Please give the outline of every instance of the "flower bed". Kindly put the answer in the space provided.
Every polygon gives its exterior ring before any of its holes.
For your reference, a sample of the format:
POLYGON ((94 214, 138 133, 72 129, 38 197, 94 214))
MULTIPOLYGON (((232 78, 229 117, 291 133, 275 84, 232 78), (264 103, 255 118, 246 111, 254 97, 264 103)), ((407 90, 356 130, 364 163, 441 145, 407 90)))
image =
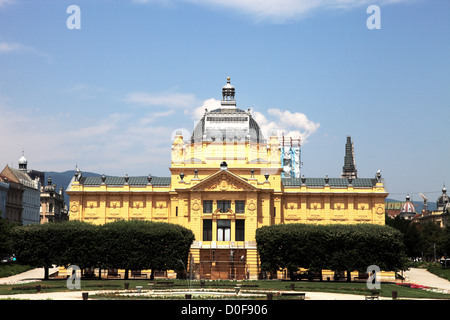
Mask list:
POLYGON ((395 283, 398 285, 407 287, 415 289, 429 289, 429 287, 428 286, 420 285, 412 283, 395 283))

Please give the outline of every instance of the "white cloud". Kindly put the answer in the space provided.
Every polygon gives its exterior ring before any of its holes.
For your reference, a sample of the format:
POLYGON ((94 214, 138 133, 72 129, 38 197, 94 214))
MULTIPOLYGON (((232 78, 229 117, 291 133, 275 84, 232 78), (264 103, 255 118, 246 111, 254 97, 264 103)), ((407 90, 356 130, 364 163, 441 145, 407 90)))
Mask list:
POLYGON ((293 113, 287 110, 283 111, 279 109, 269 109, 268 113, 271 119, 268 119, 262 112, 253 112, 253 116, 255 120, 259 125, 265 137, 269 137, 273 132, 277 132, 278 136, 284 135, 286 137, 301 138, 302 143, 306 143, 308 137, 316 132, 320 126, 320 124, 309 120, 305 114, 298 112, 293 113))
POLYGON ((92 99, 98 97, 98 95, 105 92, 106 91, 103 87, 99 86, 94 86, 81 83, 72 86, 64 90, 65 93, 68 93, 75 96, 79 99, 92 99))
POLYGON ((209 98, 211 99, 204 100, 202 104, 196 108, 194 109, 187 109, 185 110, 185 114, 190 115, 192 119, 192 120, 197 121, 201 119, 204 114, 206 109, 210 111, 215 109, 220 108, 220 100, 217 100, 213 98, 209 98))
POLYGON ((93 125, 89 126, 80 126, 75 130, 69 129, 68 133, 74 137, 72 138, 81 139, 92 139, 96 140, 100 137, 109 135, 115 130, 119 128, 126 118, 127 116, 116 113, 107 116, 107 117, 101 120, 97 123, 93 125))
MULTIPOLYGON (((200 119, 206 109, 211 110, 220 107, 220 101, 213 98, 202 101, 192 94, 151 94, 135 95, 128 95, 130 102, 146 105, 163 105, 167 108, 151 108, 143 112, 140 108, 137 112, 123 111, 107 114, 97 119, 84 115, 64 113, 46 113, 42 110, 34 109, 21 109, 19 113, 8 97, 0 96, 0 136, 5 138, 0 140, 0 165, 11 164, 16 167, 23 148, 31 169, 47 171, 63 171, 73 169, 76 163, 82 171, 90 171, 114 175, 128 174, 133 175, 141 175, 151 171, 155 175, 165 175, 170 158, 170 148, 171 138, 176 130, 177 123, 181 123, 191 131, 195 126, 176 116, 182 112, 193 121, 200 119), (167 119, 171 121, 162 122, 167 119)), ((308 119, 304 114, 277 109, 269 109, 266 114, 256 112, 252 113, 266 136, 276 129, 284 132, 285 136, 302 137, 303 142, 319 128, 319 124, 308 119)), ((76 92, 85 90, 84 84, 71 88, 76 92)))
POLYGON ((306 13, 320 5, 321 1, 283 0, 249 0, 245 1, 235 0, 187 0, 190 2, 195 3, 200 5, 215 6, 230 8, 244 13, 249 14, 259 20, 269 19, 274 20, 283 20, 292 18, 306 13))
MULTIPOLYGON (((401 2, 406 0, 180 0, 185 2, 188 2, 193 4, 211 7, 228 8, 233 9, 230 11, 248 14, 258 21, 265 20, 280 23, 300 18, 316 10, 322 9, 343 10, 351 9, 357 7, 367 6, 373 4, 378 4, 380 5, 401 2)), ((173 4, 180 1, 178 0, 133 0, 134 3, 156 3, 173 4)))
MULTIPOLYGON (((74 169, 76 163, 82 171, 90 171, 116 175, 127 173, 137 175, 145 174, 152 169, 166 170, 170 159, 170 134, 173 129, 157 123, 150 125, 142 119, 153 118, 148 114, 113 113, 107 114, 102 119, 94 119, 84 115, 80 119, 64 114, 50 114, 34 109, 22 109, 19 113, 7 98, 0 96, 0 136, 5 137, 0 140, 0 159, 1 171, 6 164, 17 167, 17 162, 23 149, 29 162, 29 169, 48 171, 62 171, 74 169)), ((162 112, 157 112, 153 117, 160 117, 167 115, 162 112)))
POLYGON ((171 109, 173 110, 169 110, 160 112, 155 112, 142 117, 140 120, 140 124, 144 125, 148 125, 152 123, 154 123, 161 118, 167 117, 173 115, 175 112, 175 110, 171 109))
POLYGON ((12 4, 15 2, 12 0, 0 0, 0 8, 1 8, 7 5, 12 4))
POLYGON ((192 107, 198 104, 198 101, 194 94, 172 93, 165 93, 159 94, 140 92, 133 93, 129 93, 125 101, 129 103, 134 103, 143 106, 163 106, 173 108, 173 107, 178 108, 187 108, 192 107))
POLYGON ((132 0, 133 3, 142 4, 154 3, 161 4, 170 4, 171 2, 171 0, 132 0))
POLYGON ((0 54, 21 53, 30 53, 38 55, 46 58, 48 59, 51 57, 47 54, 42 52, 32 47, 18 43, 17 43, 0 42, 0 54))
POLYGON ((373 4, 385 4, 403 1, 405 0, 248 0, 244 1, 240 0, 188 0, 191 2, 203 5, 213 5, 231 8, 250 15, 259 20, 267 20, 280 23, 294 19, 300 18, 316 10, 322 9, 343 10, 351 9, 357 7, 367 6, 373 4))
MULTIPOLYGON (((252 116, 259 125, 263 133, 266 138, 270 136, 275 130, 278 135, 283 135, 286 137, 301 138, 304 143, 308 137, 316 132, 320 126, 320 124, 309 120, 305 114, 298 112, 291 112, 287 110, 283 111, 279 109, 273 108, 267 111, 268 115, 267 116, 260 112, 252 112, 252 116)), ((206 108, 208 110, 213 110, 220 107, 220 100, 212 98, 203 101, 200 106, 194 109, 185 109, 185 114, 190 115, 192 120, 194 120, 194 126, 200 120, 204 113, 206 108)))
MULTIPOLYGON (((15 52, 28 51, 33 51, 34 49, 30 47, 17 43, 11 43, 1 42, 0 45, 0 52, 3 53, 15 52)), ((1 7, 1 3, 0 5, 1 7)))

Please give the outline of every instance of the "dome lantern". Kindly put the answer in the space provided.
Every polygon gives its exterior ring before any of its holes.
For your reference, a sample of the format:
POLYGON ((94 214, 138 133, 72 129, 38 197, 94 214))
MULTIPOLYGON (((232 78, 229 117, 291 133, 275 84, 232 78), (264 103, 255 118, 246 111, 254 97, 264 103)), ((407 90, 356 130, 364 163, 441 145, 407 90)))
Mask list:
POLYGON ((19 166, 19 170, 26 171, 27 171, 27 163, 28 163, 27 159, 24 155, 24 152, 22 152, 22 156, 20 158, 18 162, 19 166))
POLYGON ((221 106, 226 108, 229 107, 234 108, 236 107, 235 94, 235 87, 230 84, 230 77, 227 77, 227 83, 222 89, 222 97, 221 106))

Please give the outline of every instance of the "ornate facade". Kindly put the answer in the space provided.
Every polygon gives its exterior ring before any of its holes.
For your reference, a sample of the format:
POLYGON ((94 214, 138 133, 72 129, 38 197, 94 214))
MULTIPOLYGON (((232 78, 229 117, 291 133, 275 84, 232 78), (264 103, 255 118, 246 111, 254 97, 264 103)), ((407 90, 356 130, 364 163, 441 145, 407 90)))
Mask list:
POLYGON ((181 132, 177 132, 171 147, 170 177, 154 177, 150 175, 137 177, 86 177, 78 170, 67 190, 70 197, 70 219, 102 224, 119 219, 139 219, 180 224, 192 230, 196 238, 191 248, 190 266, 198 278, 223 279, 227 278, 242 279, 257 279, 260 272, 255 237, 256 230, 262 226, 284 223, 332 224, 336 223, 351 224, 359 223, 384 224, 386 190, 379 172, 372 178, 356 178, 352 176, 337 178, 323 177, 319 178, 301 177, 291 174, 282 161, 282 138, 275 133, 266 139, 250 111, 245 111, 236 107, 235 90, 228 80, 222 91, 223 96, 220 108, 206 111, 190 137, 183 136, 181 132))
POLYGON ((9 184, 5 207, 5 213, 1 216, 13 222, 17 222, 24 225, 39 223, 40 197, 40 181, 38 177, 32 178, 27 170, 27 160, 23 155, 19 160, 19 169, 12 168, 7 165, 0 174, 3 180, 9 184))
POLYGON ((59 193, 56 189, 56 185, 52 185, 52 181, 50 176, 47 181, 47 185, 41 187, 40 200, 40 224, 51 222, 59 222, 68 220, 67 210, 64 199, 63 188, 60 188, 59 193))

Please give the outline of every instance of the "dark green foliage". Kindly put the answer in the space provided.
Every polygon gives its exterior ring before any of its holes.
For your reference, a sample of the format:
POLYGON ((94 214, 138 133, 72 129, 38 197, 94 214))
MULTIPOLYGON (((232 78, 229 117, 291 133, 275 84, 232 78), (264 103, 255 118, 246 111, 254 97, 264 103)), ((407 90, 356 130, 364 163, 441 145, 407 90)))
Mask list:
POLYGON ((423 223, 413 223, 412 221, 404 219, 397 215, 394 219, 386 218, 386 224, 398 230, 402 233, 407 256, 413 259, 420 258, 424 261, 433 261, 435 257, 439 259, 443 256, 449 257, 450 253, 450 232, 450 227, 446 226, 443 228, 430 221, 423 223))
POLYGON ((52 247, 54 246, 54 238, 50 231, 49 224, 42 225, 38 224, 33 224, 25 226, 17 227, 12 230, 13 249, 18 261, 21 263, 28 264, 34 267, 44 267, 46 268, 51 267, 56 259, 56 253, 52 247))
POLYGON ((12 253, 12 247, 11 249, 12 244, 10 240, 11 238, 10 234, 12 229, 16 224, 9 221, 0 217, 0 259, 7 255, 12 253))
POLYGON ((138 221, 119 221, 99 226, 77 221, 69 221, 61 223, 51 223, 40 225, 32 225, 14 228, 12 232, 13 248, 18 260, 22 263, 26 263, 36 267, 50 267, 54 264, 62 266, 76 265, 83 269, 90 267, 113 268, 121 268, 129 270, 155 269, 164 270, 173 268, 182 262, 186 264, 190 246, 194 238, 192 231, 175 224, 138 221))
POLYGON ((407 256, 413 259, 418 257, 422 257, 424 246, 423 236, 419 229, 419 225, 403 218, 398 215, 394 219, 387 217, 386 220, 386 224, 398 230, 402 233, 403 237, 403 241, 405 246, 405 251, 407 256))
POLYGON ((100 232, 103 242, 107 243, 107 246, 103 246, 104 252, 100 255, 105 257, 104 262, 105 266, 127 269, 150 269, 165 270, 174 268, 182 262, 186 264, 191 243, 193 242, 194 238, 192 231, 178 225, 159 222, 133 221, 117 221, 117 222, 106 224, 102 226, 100 232))
POLYGON ((257 229, 256 234, 256 239, 261 262, 261 269, 267 271, 286 268, 290 271, 294 271, 300 268, 315 270, 325 269, 336 270, 351 270, 366 271, 370 265, 377 265, 382 270, 399 270, 405 268, 406 258, 401 233, 391 227, 365 224, 351 225, 325 225, 321 226, 301 224, 288 224, 268 226, 257 229))
POLYGON ((445 249, 445 236, 446 230, 431 222, 429 222, 422 224, 418 225, 418 229, 419 229, 422 236, 422 241, 423 259, 426 261, 434 261, 434 258, 438 259, 447 253, 445 249))

